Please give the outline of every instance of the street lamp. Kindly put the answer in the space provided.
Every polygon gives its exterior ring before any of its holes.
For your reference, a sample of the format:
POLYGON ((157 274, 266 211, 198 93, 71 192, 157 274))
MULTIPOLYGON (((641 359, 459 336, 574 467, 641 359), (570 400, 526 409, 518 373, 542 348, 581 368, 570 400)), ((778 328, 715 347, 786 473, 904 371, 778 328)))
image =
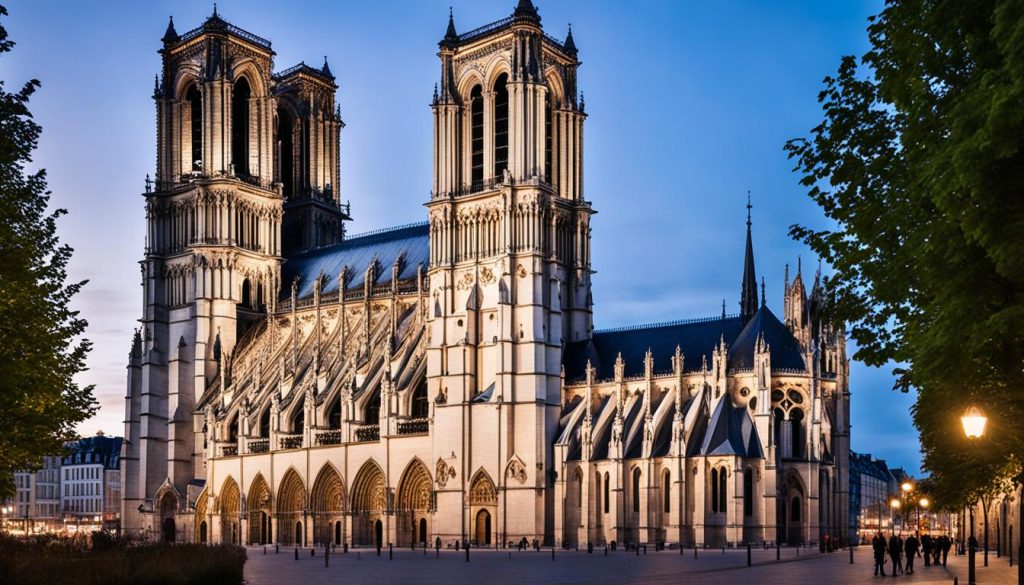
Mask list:
MULTIPOLYGON (((967 438, 973 440, 981 438, 984 433, 987 421, 987 417, 984 413, 978 406, 970 404, 961 417, 961 421, 965 434, 967 438)), ((976 545, 976 540, 974 536, 973 505, 971 506, 971 535, 969 539, 968 562, 968 581, 969 585, 976 585, 975 551, 976 545)))
POLYGON ((972 404, 967 408, 965 412, 961 417, 961 422, 966 436, 970 439, 977 439, 983 436, 987 422, 987 418, 981 409, 977 406, 972 404))
POLYGON ((927 497, 923 497, 918 500, 917 519, 917 528, 919 532, 921 529, 921 508, 927 509, 930 503, 927 497))
POLYGON ((892 529, 893 535, 895 532, 895 517, 901 505, 901 501, 897 498, 893 498, 890 502, 890 506, 892 510, 892 529))

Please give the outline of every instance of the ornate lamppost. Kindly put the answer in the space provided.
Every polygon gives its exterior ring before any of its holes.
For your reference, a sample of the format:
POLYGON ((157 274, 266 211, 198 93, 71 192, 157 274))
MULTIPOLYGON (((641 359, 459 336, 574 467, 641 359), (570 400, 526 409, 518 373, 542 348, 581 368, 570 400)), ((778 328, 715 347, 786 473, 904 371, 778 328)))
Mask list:
MULTIPOLYGON (((965 435, 968 439, 973 441, 979 439, 983 436, 987 422, 987 418, 983 412, 978 406, 971 404, 961 417, 961 421, 965 435)), ((971 510, 971 530, 968 543, 969 547, 968 552, 968 585, 976 585, 976 578, 975 551, 977 543, 974 533, 973 504, 971 510)))
POLYGON ((891 514, 891 530, 892 534, 895 534, 895 519, 898 512, 901 506, 901 502, 898 498, 894 498, 890 500, 891 514))

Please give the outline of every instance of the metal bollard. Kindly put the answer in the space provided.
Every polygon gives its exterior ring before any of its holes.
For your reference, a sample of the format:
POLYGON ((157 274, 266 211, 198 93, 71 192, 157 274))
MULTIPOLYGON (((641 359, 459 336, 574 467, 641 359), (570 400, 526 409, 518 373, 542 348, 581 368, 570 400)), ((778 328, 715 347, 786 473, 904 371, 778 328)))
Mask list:
POLYGON ((311 557, 315 557, 315 548, 311 548, 310 553, 311 551, 311 557))
POLYGON ((854 564, 854 553, 853 546, 848 546, 849 550, 850 558, 849 562, 850 564, 854 564))
POLYGON ((299 559, 298 553, 298 549, 297 546, 294 550, 294 560, 298 561, 299 559))
POLYGON ((697 559, 698 557, 698 548, 696 542, 694 545, 694 558, 697 559))
POLYGON ((551 553, 551 560, 554 561, 555 559, 555 550, 554 546, 552 546, 551 553))
POLYGON ((468 542, 467 541, 465 548, 465 562, 469 562, 470 558, 469 560, 470 546, 468 542))
POLYGON ((778 541, 776 543, 776 559, 777 561, 780 560, 780 545, 778 541))
POLYGON ((647 544, 643 545, 643 553, 646 557, 647 552, 647 544))
POLYGON ((275 554, 279 554, 279 544, 275 544, 275 554))
POLYGON ((605 545, 604 550, 604 556, 608 556, 608 549, 607 545, 605 545))
POLYGON ((389 560, 393 560, 393 547, 392 543, 389 543, 389 560))
POLYGON ((752 564, 752 556, 751 545, 749 542, 747 545, 747 565, 749 568, 752 564))
POLYGON ((265 545, 263 548, 263 554, 266 555, 267 553, 267 548, 265 545))
POLYGON ((325 545, 324 560, 324 564, 325 568, 329 566, 329 561, 330 547, 327 545, 325 545))

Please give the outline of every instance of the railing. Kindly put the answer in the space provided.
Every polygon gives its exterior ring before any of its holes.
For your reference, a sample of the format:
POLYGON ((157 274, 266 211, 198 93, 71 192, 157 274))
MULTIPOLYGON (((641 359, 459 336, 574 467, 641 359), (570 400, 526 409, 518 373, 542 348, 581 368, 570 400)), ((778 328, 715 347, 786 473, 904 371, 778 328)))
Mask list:
POLYGON ((237 449, 238 451, 237 445, 226 445, 221 447, 221 457, 232 457, 237 456, 237 449))
POLYGON ((429 422, 427 418, 416 418, 398 422, 398 435, 404 435, 425 434, 429 432, 429 422))
POLYGON ((180 42, 187 41, 197 37, 204 32, 208 30, 225 30, 247 41, 267 49, 271 49, 271 42, 265 39, 229 23, 215 14, 202 25, 185 33, 180 36, 180 42))
POLYGON ((458 42, 463 43, 479 38, 504 27, 512 23, 514 16, 510 16, 505 18, 466 32, 458 36, 458 42))
POLYGON ((333 79, 333 76, 324 73, 321 69, 317 69, 302 62, 277 73, 272 74, 275 79, 281 79, 289 76, 297 72, 304 72, 325 79, 333 79))
POLYGON ((364 425, 355 429, 355 436, 357 441, 364 442, 379 441, 380 435, 378 424, 373 424, 371 425, 364 425))
MULTIPOLYGON (((476 181, 460 186, 456 190, 448 192, 431 192, 431 199, 450 197, 461 197, 486 191, 495 189, 504 184, 504 177, 500 176, 496 176, 480 181, 476 181)), ((512 179, 511 184, 530 184, 534 181, 537 181, 541 184, 550 186, 550 179, 545 170, 538 168, 534 168, 518 179, 512 179)))
POLYGON ((543 34, 543 38, 555 45, 556 47, 564 52, 565 48, 564 43, 555 37, 545 32, 543 34))
POLYGON ((316 439, 316 443, 318 446, 331 445, 337 445, 342 443, 342 434, 340 430, 325 430, 317 433, 316 439))
POLYGON ((279 447, 282 449, 296 449, 301 447, 303 436, 300 434, 294 434, 292 435, 287 435, 279 437, 279 447))
POLYGON ((250 453, 265 453, 269 451, 269 438, 262 438, 260 439, 250 439, 247 446, 250 453))
POLYGON ((233 179, 264 190, 277 192, 279 183, 265 180, 260 177, 247 174, 238 174, 223 172, 211 173, 197 172, 181 174, 168 181, 152 180, 147 176, 146 183, 146 193, 161 192, 169 192, 194 185, 198 181, 224 178, 233 179))

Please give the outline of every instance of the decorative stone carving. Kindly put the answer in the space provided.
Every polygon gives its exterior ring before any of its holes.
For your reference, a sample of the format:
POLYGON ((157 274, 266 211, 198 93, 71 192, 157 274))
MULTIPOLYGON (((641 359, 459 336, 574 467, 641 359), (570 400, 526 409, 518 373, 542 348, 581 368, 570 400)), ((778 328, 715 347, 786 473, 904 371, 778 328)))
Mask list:
POLYGON ((495 282, 495 277, 493 272, 489 267, 484 267, 481 271, 480 279, 480 283, 484 285, 490 284, 495 282))
POLYGON ((467 271, 459 278, 456 286, 458 290, 466 290, 472 287, 474 283, 474 278, 471 272, 467 271))
POLYGON ((456 477, 456 471, 453 465, 449 465, 444 459, 439 458, 436 464, 435 475, 435 480, 439 488, 445 488, 448 482, 456 477))
POLYGON ((522 484, 527 481, 527 471, 525 466, 521 459, 518 456, 514 455, 506 467, 505 476, 507 480, 515 480, 522 484))

